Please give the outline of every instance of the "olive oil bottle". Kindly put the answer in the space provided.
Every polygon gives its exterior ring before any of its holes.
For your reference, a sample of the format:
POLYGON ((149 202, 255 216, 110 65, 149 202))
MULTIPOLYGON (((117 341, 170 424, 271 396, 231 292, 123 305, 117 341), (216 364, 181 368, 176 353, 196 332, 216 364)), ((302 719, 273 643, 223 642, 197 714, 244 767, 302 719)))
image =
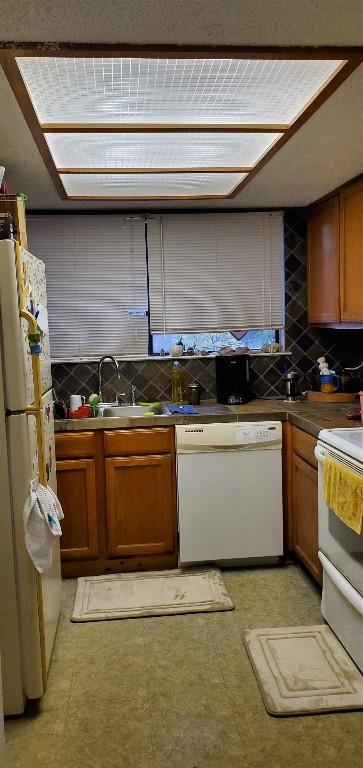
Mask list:
POLYGON ((172 402, 178 405, 183 405, 183 374, 182 369, 179 363, 175 360, 172 370, 171 374, 172 390, 172 402))

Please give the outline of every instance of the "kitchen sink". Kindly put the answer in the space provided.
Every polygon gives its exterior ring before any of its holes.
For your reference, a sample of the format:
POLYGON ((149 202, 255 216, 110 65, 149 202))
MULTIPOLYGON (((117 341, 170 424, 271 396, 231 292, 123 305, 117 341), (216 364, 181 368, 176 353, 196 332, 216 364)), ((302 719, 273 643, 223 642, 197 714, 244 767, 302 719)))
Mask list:
POLYGON ((101 413, 98 415, 105 417, 131 418, 144 417, 148 414, 157 415, 167 415, 162 405, 108 405, 101 409, 101 413))

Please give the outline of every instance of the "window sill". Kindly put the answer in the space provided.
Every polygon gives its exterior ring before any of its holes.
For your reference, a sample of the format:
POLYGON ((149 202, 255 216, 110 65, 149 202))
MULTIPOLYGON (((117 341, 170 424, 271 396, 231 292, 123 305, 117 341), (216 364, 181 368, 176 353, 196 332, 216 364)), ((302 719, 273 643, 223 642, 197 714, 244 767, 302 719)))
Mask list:
MULTIPOLYGON (((180 357, 173 357, 169 355, 159 356, 161 355, 135 356, 130 356, 120 357, 115 355, 116 360, 119 362, 128 362, 157 361, 184 360, 200 359, 204 360, 213 359, 219 355, 216 353, 211 353, 207 355, 184 355, 180 357)), ((91 363, 98 362, 100 358, 92 357, 88 357, 86 358, 70 358, 66 359, 52 358, 51 361, 52 364, 62 364, 91 363)), ((291 356, 293 353, 286 351, 280 351, 275 353, 257 352, 250 352, 248 353, 250 357, 270 357, 291 356)))

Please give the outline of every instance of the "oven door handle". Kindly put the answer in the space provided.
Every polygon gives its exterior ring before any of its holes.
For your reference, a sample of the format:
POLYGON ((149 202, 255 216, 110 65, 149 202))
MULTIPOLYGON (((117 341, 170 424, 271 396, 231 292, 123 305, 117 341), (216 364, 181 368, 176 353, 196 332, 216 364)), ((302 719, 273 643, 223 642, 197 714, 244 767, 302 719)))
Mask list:
POLYGON ((325 460, 325 455, 322 451, 318 445, 314 447, 314 453, 315 457, 319 463, 323 464, 325 460))
POLYGON ((324 572, 328 575, 335 586, 338 590, 355 609, 363 617, 363 598, 355 588, 351 584, 335 567, 323 553, 319 550, 318 555, 319 559, 322 564, 324 572))

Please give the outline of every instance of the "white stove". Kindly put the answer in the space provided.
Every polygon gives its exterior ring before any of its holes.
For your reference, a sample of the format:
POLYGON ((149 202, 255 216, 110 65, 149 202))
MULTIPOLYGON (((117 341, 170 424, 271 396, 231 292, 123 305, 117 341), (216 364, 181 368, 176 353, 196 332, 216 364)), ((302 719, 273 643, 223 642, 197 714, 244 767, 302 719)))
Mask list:
POLYGON ((359 535, 343 523, 331 509, 326 505, 323 492, 324 458, 329 457, 342 464, 356 474, 363 476, 363 427, 354 428, 324 430, 320 432, 315 454, 319 464, 318 536, 319 558, 323 567, 323 591, 321 609, 324 617, 352 657, 359 668, 363 671, 363 530, 359 535))
POLYGON ((334 447, 338 450, 359 462, 363 465, 363 427, 352 428, 324 429, 319 434, 319 441, 323 442, 329 446, 334 447))

